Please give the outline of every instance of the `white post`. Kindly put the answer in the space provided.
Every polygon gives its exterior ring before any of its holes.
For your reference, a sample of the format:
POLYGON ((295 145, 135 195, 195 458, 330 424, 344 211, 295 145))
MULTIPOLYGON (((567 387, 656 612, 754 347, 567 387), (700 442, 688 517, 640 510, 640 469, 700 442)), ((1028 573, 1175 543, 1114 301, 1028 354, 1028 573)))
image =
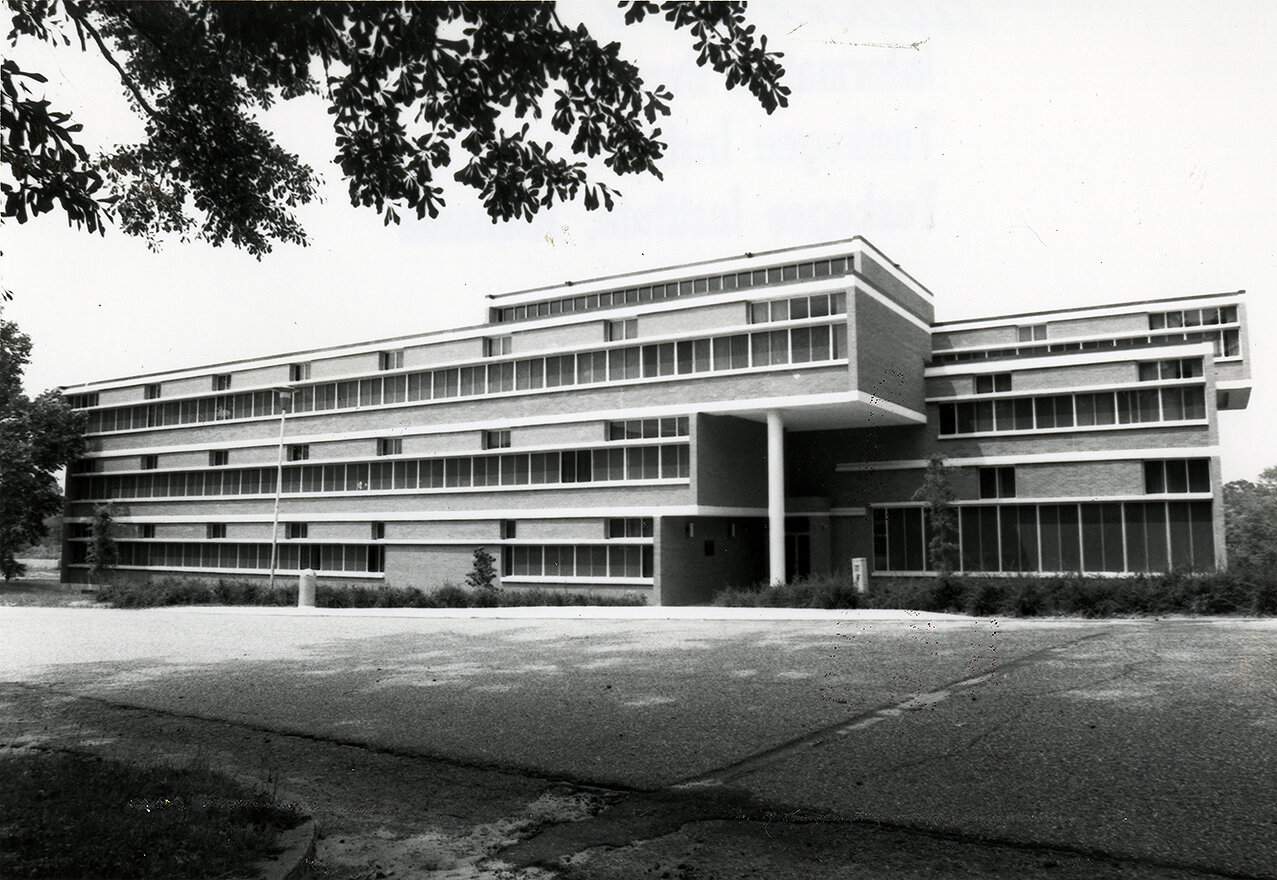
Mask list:
POLYGON ((298 608, 315 607, 316 603, 316 575, 313 569, 306 568, 299 576, 298 608))
POLYGON ((786 580, 785 534, 784 438, 784 428, 782 414, 777 410, 769 410, 767 414, 767 453, 768 516, 769 550, 769 583, 782 584, 786 580))
POLYGON ((291 400, 291 395, 286 398, 281 395, 278 399, 281 408, 278 444, 278 454, 271 543, 271 556, 269 586, 273 591, 277 566, 277 535, 279 520, 279 511, 282 488, 282 473, 284 457, 284 445, 285 423, 287 413, 286 402, 291 400))

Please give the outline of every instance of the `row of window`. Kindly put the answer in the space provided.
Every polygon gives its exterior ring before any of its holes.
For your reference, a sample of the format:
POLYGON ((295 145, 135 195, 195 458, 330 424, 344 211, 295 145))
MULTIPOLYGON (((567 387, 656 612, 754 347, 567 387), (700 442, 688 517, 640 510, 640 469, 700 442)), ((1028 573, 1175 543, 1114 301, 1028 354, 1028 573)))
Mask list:
MULTIPOLYGON (((269 571, 271 564, 271 543, 136 542, 124 540, 117 542, 120 566, 125 567, 229 569, 269 571)), ((376 573, 385 571, 384 547, 379 545, 347 544, 283 544, 276 547, 276 570, 293 573, 309 568, 318 571, 376 573)), ((88 543, 71 541, 67 546, 71 565, 87 564, 88 543)))
MULTIPOLYGON (((1145 490, 1147 494, 1175 494, 1210 492, 1210 464, 1208 459, 1158 459, 1143 462, 1145 490)), ((978 468, 979 498, 984 499, 1009 498, 1016 497, 1016 468, 1012 466, 978 468)))
MULTIPOLYGON (((606 521, 606 538, 628 538, 653 537, 653 517, 634 517, 630 518, 611 518, 606 521)), ((284 537, 289 540, 306 539, 308 535, 308 522, 289 522, 285 524, 284 537)), ((87 539, 91 537, 91 523, 68 523, 67 528, 67 538, 87 539)), ((227 523, 207 523, 205 527, 207 540, 221 540, 227 538, 227 523)), ((517 520, 501 520, 499 533, 502 540, 511 540, 517 538, 517 520)), ((155 539, 157 527, 152 523, 137 524, 137 537, 144 539, 155 539)), ((385 540, 385 522, 371 522, 370 527, 370 538, 375 541, 385 540)))
POLYGON ((1155 329, 1187 327, 1222 324, 1233 324, 1238 322, 1238 310, 1236 306, 1224 306, 1195 309, 1176 310, 1149 314, 1149 329, 1155 329))
MULTIPOLYGON (((1167 380, 1202 377, 1203 373, 1203 365, 1200 357, 1143 362, 1138 365, 1139 381, 1167 380)), ((974 378, 974 389, 977 394, 1003 393, 1012 391, 1012 373, 1007 373, 977 375, 974 378)))
POLYGON ((1157 361, 1142 362, 1138 364, 1138 376, 1140 381, 1172 380, 1176 379, 1199 378, 1203 376, 1203 363, 1201 358, 1183 358, 1157 361))
POLYGON ((653 578, 653 547, 649 545, 546 545, 542 546, 505 546, 502 551, 502 575, 517 577, 603 577, 653 578))
POLYGON ((1122 350, 1207 341, 1212 344, 1216 358, 1241 356, 1240 331, 1236 328, 1184 333, 1153 333, 1143 336, 1042 344, 1022 344, 1010 347, 982 349, 970 351, 940 352, 932 354, 931 363, 937 365, 963 362, 1075 352, 1107 350, 1122 350))
MULTIPOLYGON (((654 439, 685 436, 689 435, 689 417, 669 417, 657 419, 615 421, 607 423, 607 439, 611 441, 638 439, 654 439)), ((511 447, 511 430, 483 431, 481 438, 483 449, 502 449, 511 447)), ((403 451, 403 438, 381 438, 376 441, 376 455, 380 457, 401 455, 403 451)), ((284 458, 291 463, 309 460, 311 451, 309 443, 286 445, 284 458)), ((72 464, 72 473, 92 473, 100 470, 102 459, 80 459, 72 464)), ((211 450, 209 454, 209 467, 223 467, 229 464, 229 450, 211 450)), ((140 456, 139 468, 143 470, 158 469, 160 456, 151 454, 140 456)))
POLYGON ((690 422, 689 417, 668 417, 657 419, 643 419, 616 421, 608 422, 607 438, 613 441, 637 439, 651 439, 689 436, 690 422))
POLYGON ((1169 421, 1198 420, 1206 418, 1205 393, 1201 386, 1110 391, 939 404, 939 435, 946 436, 972 433, 1016 431, 1169 421))
POLYGON ((709 294, 819 278, 842 276, 853 272, 853 257, 848 256, 765 268, 747 271, 706 276, 667 283, 625 288, 594 294, 561 297, 533 303, 491 309, 490 314, 491 321, 502 323, 658 301, 688 296, 709 294))
POLYGON ((836 292, 750 303, 750 323, 756 324, 790 320, 799 320, 846 313, 846 293, 836 292))
MULTIPOLYGON (((1208 501, 1154 501, 959 507, 956 570, 971 572, 1157 572, 1171 570, 1209 570, 1215 566, 1212 503, 1208 501)), ((874 566, 877 571, 924 571, 934 569, 929 556, 930 518, 925 507, 879 508, 873 509, 874 566)))
POLYGON ((201 423, 222 420, 279 415, 282 405, 300 413, 472 396, 497 393, 741 369, 773 365, 817 363, 847 357, 847 324, 839 324, 792 328, 470 366, 306 386, 292 393, 290 403, 282 403, 278 393, 266 391, 103 409, 89 413, 88 432, 94 433, 201 423))
POLYGON ((630 518, 612 518, 607 521, 606 532, 608 538, 622 538, 653 537, 653 517, 632 517, 630 518))
MULTIPOLYGON (((689 446, 678 444, 442 458, 417 460, 290 466, 283 468, 283 493, 344 492, 572 484, 598 482, 688 478, 690 470, 689 446)), ((276 468, 262 467, 224 470, 107 475, 77 475, 69 480, 68 494, 72 500, 275 494, 276 468)))

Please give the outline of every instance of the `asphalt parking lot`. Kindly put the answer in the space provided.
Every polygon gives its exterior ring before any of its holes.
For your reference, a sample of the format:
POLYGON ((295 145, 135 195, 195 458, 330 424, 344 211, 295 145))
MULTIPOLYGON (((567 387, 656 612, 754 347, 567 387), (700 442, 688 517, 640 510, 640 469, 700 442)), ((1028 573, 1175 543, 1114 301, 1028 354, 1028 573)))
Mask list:
POLYGON ((659 620, 618 609, 616 619, 450 618, 426 614, 309 614, 290 609, 170 609, 135 612, 93 608, 2 608, 0 666, 28 717, 77 702, 184 728, 211 727, 445 767, 458 774, 495 774, 512 800, 536 801, 550 790, 592 805, 494 836, 485 852, 513 866, 539 864, 582 876, 628 876, 644 858, 698 877, 810 853, 802 867, 775 863, 772 876, 816 876, 850 862, 836 854, 860 834, 859 852, 902 853, 884 834, 954 850, 951 877, 992 864, 1028 876, 1174 876, 1277 877, 1277 624, 1267 620, 993 621, 901 614, 894 620, 834 612, 803 620, 659 620), (766 848, 771 831, 785 826, 780 855, 766 848))

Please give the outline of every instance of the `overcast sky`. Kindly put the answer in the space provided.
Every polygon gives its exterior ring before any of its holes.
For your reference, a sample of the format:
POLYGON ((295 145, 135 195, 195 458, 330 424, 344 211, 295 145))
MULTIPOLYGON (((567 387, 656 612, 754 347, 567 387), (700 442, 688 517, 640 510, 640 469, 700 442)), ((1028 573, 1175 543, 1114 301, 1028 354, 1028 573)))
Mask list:
MULTIPOLYGON (((273 109, 266 121, 326 179, 325 201, 300 211, 313 246, 283 246, 260 262, 232 249, 171 242, 159 254, 112 230, 104 238, 71 231, 58 218, 3 227, 2 283, 17 294, 4 310, 36 343, 26 383, 32 389, 476 323, 484 317, 484 294, 862 234, 935 292, 938 319, 1248 289, 1254 393, 1248 411, 1220 415, 1225 479, 1250 478, 1277 461, 1277 366, 1271 334, 1277 323, 1277 168, 1272 117, 1277 104, 1277 3, 1050 2, 756 3, 749 14, 784 57, 792 106, 769 117, 742 91, 726 92, 718 75, 695 66, 689 37, 655 20, 626 29, 613 3, 560 4, 564 21, 585 20, 600 40, 618 39, 651 84, 664 83, 674 92, 673 116, 661 123, 669 146, 663 180, 628 178, 615 181, 623 196, 612 213, 562 205, 526 221, 493 226, 474 197, 454 187, 441 218, 385 229, 375 212, 350 208, 332 159, 332 134, 320 103, 304 99, 273 109)), ((78 53, 21 44, 14 58, 51 76, 50 92, 83 123, 90 143, 124 142, 138 133, 110 69, 78 53)))

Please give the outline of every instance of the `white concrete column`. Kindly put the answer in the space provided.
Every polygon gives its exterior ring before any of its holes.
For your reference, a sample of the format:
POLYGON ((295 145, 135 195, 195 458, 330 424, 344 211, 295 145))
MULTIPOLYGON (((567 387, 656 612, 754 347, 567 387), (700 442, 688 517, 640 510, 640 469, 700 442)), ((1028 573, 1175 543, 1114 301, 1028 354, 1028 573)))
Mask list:
POLYGON ((786 573, 785 548, 785 495, 784 472, 784 427, 782 415, 779 410, 769 410, 767 414, 767 473, 768 495, 769 571, 769 583, 780 584, 785 581, 786 573))

